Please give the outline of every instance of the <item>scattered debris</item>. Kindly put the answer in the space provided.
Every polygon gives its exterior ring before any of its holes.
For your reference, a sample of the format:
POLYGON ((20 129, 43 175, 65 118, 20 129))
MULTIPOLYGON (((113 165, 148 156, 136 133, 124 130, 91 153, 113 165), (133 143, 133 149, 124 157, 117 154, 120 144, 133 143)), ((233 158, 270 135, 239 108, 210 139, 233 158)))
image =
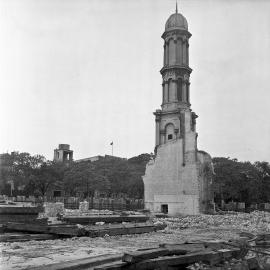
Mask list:
MULTIPOLYGON (((64 263, 52 264, 37 268, 32 268, 32 270, 37 269, 43 270, 52 269, 56 270, 65 269, 77 269, 112 270, 122 269, 129 270, 180 269, 198 270, 203 269, 211 270, 215 269, 228 270, 258 270, 269 269, 269 264, 266 263, 262 264, 256 256, 249 256, 247 251, 244 255, 242 245, 232 246, 231 242, 213 241, 215 242, 192 243, 161 244, 157 247, 129 252, 125 252, 122 256, 116 255, 107 255, 66 262, 64 263)), ((243 242, 248 243, 248 241, 243 242)))
POLYGON ((172 218, 156 219, 156 221, 160 221, 164 222, 171 228, 175 229, 196 228, 200 228, 200 229, 213 227, 223 229, 221 228, 226 228, 229 226, 233 229, 238 229, 244 231, 252 232, 256 233, 260 231, 270 232, 270 213, 261 211, 255 211, 251 213, 230 212, 223 215, 201 215, 180 217, 176 218, 172 218))

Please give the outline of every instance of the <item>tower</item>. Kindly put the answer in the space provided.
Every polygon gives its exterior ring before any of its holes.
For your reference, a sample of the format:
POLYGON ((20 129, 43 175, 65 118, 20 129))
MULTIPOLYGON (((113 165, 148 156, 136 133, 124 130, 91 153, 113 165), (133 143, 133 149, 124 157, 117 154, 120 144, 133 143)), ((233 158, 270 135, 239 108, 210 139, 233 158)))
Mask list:
POLYGON ((73 150, 70 150, 70 145, 66 144, 59 144, 59 145, 58 149, 55 149, 54 152, 54 156, 53 161, 58 162, 63 162, 72 161, 73 159, 73 150))
POLYGON ((163 66, 160 72, 162 76, 162 100, 161 109, 154 111, 156 126, 155 139, 155 159, 150 161, 147 165, 145 175, 143 178, 145 190, 144 194, 145 200, 145 208, 155 212, 166 212, 172 215, 183 214, 195 214, 208 211, 207 210, 211 201, 211 176, 212 171, 210 155, 197 149, 196 114, 191 110, 190 97, 190 75, 192 70, 189 66, 189 41, 191 34, 188 30, 188 24, 186 19, 183 15, 179 13, 176 5, 176 12, 170 16, 165 25, 165 30, 161 37, 164 39, 164 45, 163 66))
MULTIPOLYGON (((189 80, 192 70, 189 66, 189 39, 191 35, 188 30, 188 26, 186 18, 178 12, 176 7, 176 12, 170 16, 165 25, 165 31, 162 36, 164 40, 164 46, 163 66, 160 72, 162 76, 162 101, 161 110, 157 110, 154 114, 156 117, 156 147, 178 138, 183 138, 185 135, 185 113, 190 111, 190 84, 189 80)), ((195 132, 195 120, 197 116, 195 113, 191 113, 191 117, 192 123, 191 127, 195 132)))

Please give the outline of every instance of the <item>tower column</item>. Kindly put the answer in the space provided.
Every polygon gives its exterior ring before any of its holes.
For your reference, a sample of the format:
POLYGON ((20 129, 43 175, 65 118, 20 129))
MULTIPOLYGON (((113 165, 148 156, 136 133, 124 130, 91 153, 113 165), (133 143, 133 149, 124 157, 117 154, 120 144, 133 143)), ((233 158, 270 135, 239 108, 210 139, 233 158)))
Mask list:
POLYGON ((182 96, 183 102, 187 102, 187 95, 186 86, 186 82, 184 81, 182 85, 182 96))
POLYGON ((181 39, 177 39, 176 48, 176 63, 180 65, 182 64, 182 43, 181 39))
POLYGON ((189 65, 189 44, 187 41, 187 47, 186 51, 187 55, 187 65, 189 65))
POLYGON ((173 40, 174 52, 174 63, 172 64, 177 64, 178 60, 177 62, 177 39, 175 36, 173 40))
POLYGON ((190 84, 187 80, 186 85, 186 92, 187 94, 186 93, 187 97, 187 102, 190 103, 190 84))
POLYGON ((173 88, 172 93, 173 98, 172 101, 177 101, 178 97, 177 99, 177 80, 172 80, 172 90, 173 88))
POLYGON ((187 59, 186 46, 186 42, 184 39, 183 44, 183 64, 187 65, 187 59))
POLYGON ((168 85, 169 87, 168 82, 164 82, 164 103, 167 103, 169 100, 169 90, 168 87, 169 89, 168 85))
POLYGON ((166 42, 164 42, 164 47, 163 45, 164 51, 163 63, 164 67, 167 63, 167 49, 166 42))
POLYGON ((156 115, 155 124, 156 122, 156 141, 155 145, 158 146, 160 143, 160 117, 156 115))
POLYGON ((169 59, 168 64, 170 65, 174 65, 175 63, 175 57, 176 59, 175 50, 176 52, 175 47, 176 45, 173 38, 171 38, 168 43, 169 43, 169 59))
POLYGON ((169 43, 170 42, 166 41, 166 65, 170 64, 169 63, 169 43))

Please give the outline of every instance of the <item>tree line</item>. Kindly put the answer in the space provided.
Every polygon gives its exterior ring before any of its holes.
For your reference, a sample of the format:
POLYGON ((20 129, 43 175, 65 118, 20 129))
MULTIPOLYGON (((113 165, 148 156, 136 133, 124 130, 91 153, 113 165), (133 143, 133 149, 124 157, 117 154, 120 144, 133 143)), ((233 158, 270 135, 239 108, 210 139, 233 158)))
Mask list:
POLYGON ((249 162, 241 162, 236 159, 220 157, 217 157, 212 159, 215 173, 213 184, 213 189, 215 197, 216 202, 221 202, 222 199, 226 202, 232 201, 241 202, 245 202, 248 207, 253 203, 263 203, 270 202, 270 166, 268 162, 262 161, 263 162, 257 161, 253 163, 249 162))
POLYGON ((28 195, 41 196, 50 194, 54 190, 61 190, 63 195, 68 196, 93 196, 95 192, 109 197, 121 194, 133 198, 143 198, 143 182, 141 177, 144 173, 146 164, 152 156, 152 154, 142 154, 127 160, 113 157, 103 158, 94 162, 88 161, 63 163, 46 160, 42 155, 31 155, 28 153, 13 152, 0 155, 0 194, 11 195, 11 191, 13 196, 20 195, 30 196, 28 195))
MULTIPOLYGON (((145 172, 145 168, 148 161, 152 158, 154 158, 153 154, 143 154, 129 159, 109 158, 103 158, 93 162, 89 161, 62 163, 58 163, 47 160, 42 155, 31 155, 28 153, 13 152, 0 155, 0 194, 12 195, 39 196, 49 195, 54 190, 61 190, 63 195, 68 196, 93 196, 96 191, 101 196, 111 197, 120 194, 132 198, 143 198, 144 188, 142 178, 145 172)), ((245 202, 248 206, 252 203, 261 203, 270 202, 270 166, 268 162, 243 162, 236 159, 220 157, 215 157, 213 160, 214 171, 213 180, 213 189, 215 201, 219 203, 223 200, 226 202, 233 201, 245 202)))

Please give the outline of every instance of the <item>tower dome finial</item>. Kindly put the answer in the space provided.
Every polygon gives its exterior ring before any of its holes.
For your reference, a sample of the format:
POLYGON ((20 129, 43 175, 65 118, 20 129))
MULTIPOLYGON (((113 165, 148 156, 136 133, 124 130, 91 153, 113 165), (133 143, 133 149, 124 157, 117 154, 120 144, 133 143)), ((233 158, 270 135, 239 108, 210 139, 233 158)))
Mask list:
POLYGON ((176 0, 176 15, 178 12, 178 5, 176 0))

